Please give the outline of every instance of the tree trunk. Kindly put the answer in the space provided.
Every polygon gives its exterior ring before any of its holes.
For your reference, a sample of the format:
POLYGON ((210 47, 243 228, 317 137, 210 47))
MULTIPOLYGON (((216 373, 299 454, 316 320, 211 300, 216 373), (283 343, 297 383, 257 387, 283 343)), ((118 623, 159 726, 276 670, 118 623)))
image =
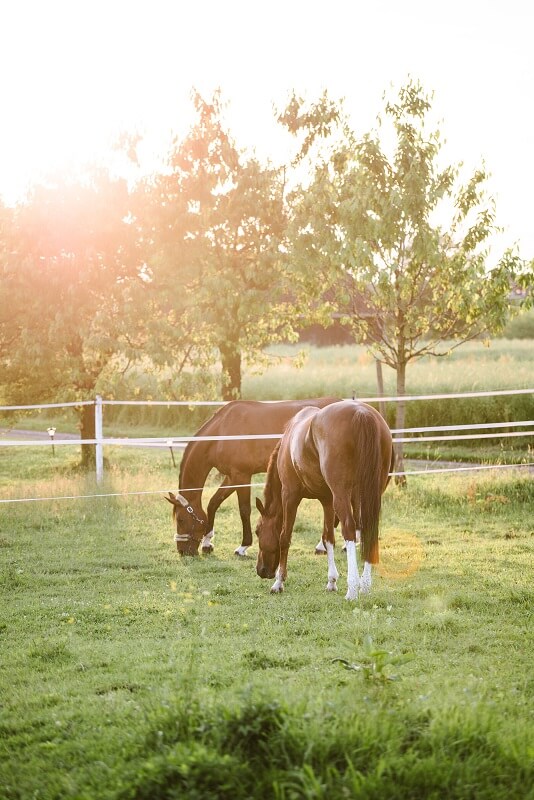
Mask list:
POLYGON ((241 396, 241 382, 242 378, 241 371, 241 353, 237 345, 231 342, 219 346, 222 366, 222 396, 223 400, 228 400, 239 399, 241 396))
MULTIPOLYGON (((81 410, 80 421, 80 431, 82 439, 95 439, 95 409, 94 405, 84 405, 81 410)), ((88 470, 94 470, 96 467, 96 449, 95 445, 81 445, 81 468, 88 470)))
MULTIPOLYGON (((397 397, 404 397, 406 386, 406 362, 399 362, 397 365, 397 397)), ((395 472, 404 472, 404 446, 402 442, 395 445, 395 472)), ((396 423, 395 427, 398 429, 404 429, 405 425, 405 410, 406 404, 404 400, 397 401, 396 412, 396 423)), ((404 487, 407 483, 406 477, 403 475, 395 477, 395 483, 404 487)))
MULTIPOLYGON (((382 367, 382 363, 379 359, 375 359, 377 379, 377 384, 378 394, 379 398, 384 396, 384 388, 382 367)), ((379 401, 379 411, 385 420, 386 418, 385 403, 379 401)))

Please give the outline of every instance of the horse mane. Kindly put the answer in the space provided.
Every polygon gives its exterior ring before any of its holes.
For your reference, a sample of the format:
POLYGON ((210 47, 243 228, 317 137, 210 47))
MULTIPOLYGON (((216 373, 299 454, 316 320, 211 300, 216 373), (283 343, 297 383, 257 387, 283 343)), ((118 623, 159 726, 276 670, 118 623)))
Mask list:
POLYGON ((266 482, 264 490, 264 502, 265 508, 270 517, 279 510, 281 503, 281 483, 278 470, 277 463, 278 454, 280 449, 281 440, 279 440, 271 454, 268 465, 266 477, 266 482))

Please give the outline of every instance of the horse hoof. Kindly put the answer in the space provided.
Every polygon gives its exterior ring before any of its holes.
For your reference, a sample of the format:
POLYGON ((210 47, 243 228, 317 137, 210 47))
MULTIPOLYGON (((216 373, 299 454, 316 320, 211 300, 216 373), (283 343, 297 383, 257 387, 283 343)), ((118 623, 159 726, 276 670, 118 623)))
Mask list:
POLYGON ((315 555, 323 556, 327 554, 325 550, 318 548, 316 548, 314 552, 315 552, 315 555))
POLYGON ((245 558, 246 556, 247 547, 240 546, 234 551, 234 555, 235 555, 241 558, 245 558))
POLYGON ((203 545, 201 550, 203 554, 210 554, 212 553, 214 549, 213 545, 203 545))

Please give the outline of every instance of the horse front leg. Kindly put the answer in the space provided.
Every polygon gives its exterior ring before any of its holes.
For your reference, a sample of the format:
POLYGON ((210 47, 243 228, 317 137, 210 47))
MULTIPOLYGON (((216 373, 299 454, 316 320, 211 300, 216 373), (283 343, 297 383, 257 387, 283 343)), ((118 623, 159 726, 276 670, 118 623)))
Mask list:
MULTIPOLYGON (((323 535, 316 546, 314 551, 316 555, 327 555, 327 549, 325 544, 324 531, 323 529, 323 535)), ((335 513, 334 515, 334 528, 338 526, 339 522, 339 519, 335 513)), ((343 550, 345 550, 345 546, 343 546, 343 550)))
POLYGON ((284 565, 281 560, 275 574, 275 581, 271 587, 270 592, 275 594, 283 592, 286 578, 287 578, 287 551, 284 565))
POLYGON ((214 494, 210 499, 207 509, 208 525, 208 531, 201 541, 202 553, 211 553, 213 550, 213 539, 215 534, 214 525, 216 512, 220 506, 235 490, 227 487, 232 483, 229 476, 225 476, 222 483, 214 494))
MULTIPOLYGON (((242 543, 234 552, 237 556, 244 557, 248 548, 252 545, 251 510, 251 487, 247 485, 241 487, 236 490, 238 498, 240 516, 242 524, 242 543)), ((238 483, 250 484, 251 480, 251 476, 247 476, 235 482, 238 483)))
POLYGON ((281 548, 279 564, 275 574, 275 581, 271 587, 270 592, 275 594, 283 592, 287 575, 287 563, 289 546, 281 548))
POLYGON ((276 573, 275 581, 271 588, 271 593, 281 593, 284 589, 285 582, 287 578, 287 565, 288 553, 298 506, 301 498, 296 499, 286 499, 283 503, 283 520, 282 529, 280 537, 280 558, 278 567, 276 573))

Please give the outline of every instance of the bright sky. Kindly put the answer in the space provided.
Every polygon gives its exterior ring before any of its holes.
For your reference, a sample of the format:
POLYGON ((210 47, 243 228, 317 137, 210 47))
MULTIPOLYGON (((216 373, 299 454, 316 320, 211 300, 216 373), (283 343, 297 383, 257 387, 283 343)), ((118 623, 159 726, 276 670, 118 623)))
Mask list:
POLYGON ((292 89, 312 100, 326 88, 333 98, 344 97, 355 131, 362 133, 371 128, 382 105, 382 94, 392 83, 398 88, 410 75, 421 80, 426 90, 435 92, 434 107, 445 135, 447 160, 476 167, 483 158, 492 176, 490 188, 497 201, 497 222, 505 228, 504 244, 519 243, 521 256, 534 258, 534 48, 534 2, 528 0, 266 0, 65 0, 8 0, 0 3, 0 194, 10 201, 43 172, 103 155, 120 131, 138 129, 154 141, 165 141, 171 129, 184 131, 191 118, 190 92, 193 85, 205 94, 220 86, 229 105, 228 122, 238 144, 277 161, 285 140, 273 121, 272 106, 282 107, 292 89))

